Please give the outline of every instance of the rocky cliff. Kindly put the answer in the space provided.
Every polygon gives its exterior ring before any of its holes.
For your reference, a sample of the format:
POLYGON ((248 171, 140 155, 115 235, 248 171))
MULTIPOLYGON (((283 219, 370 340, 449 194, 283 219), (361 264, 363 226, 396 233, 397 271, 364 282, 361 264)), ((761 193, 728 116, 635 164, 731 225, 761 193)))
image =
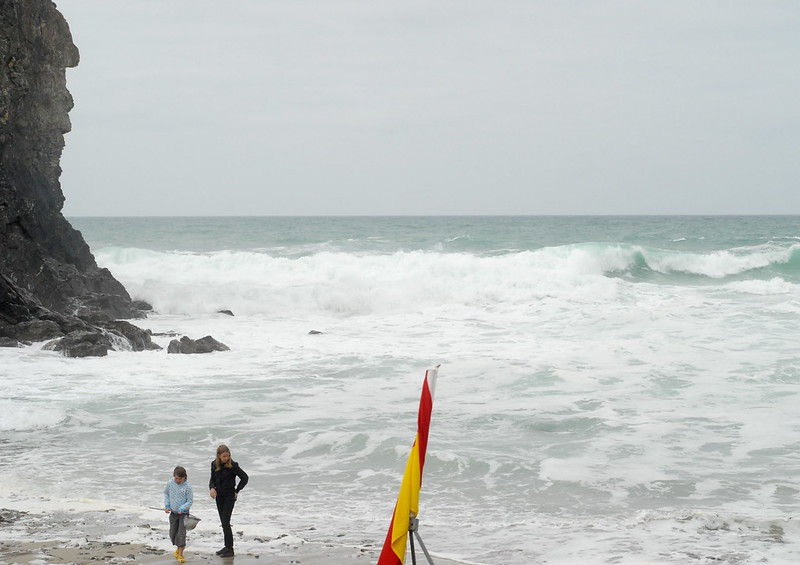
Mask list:
POLYGON ((64 144, 64 136, 71 128, 68 113, 74 104, 66 86, 66 68, 78 65, 79 54, 65 20, 51 0, 0 0, 0 156, 0 337, 37 340, 57 337, 78 329, 85 329, 89 320, 134 317, 137 313, 125 288, 105 269, 99 269, 84 239, 61 214, 64 199, 59 180, 61 170, 59 162, 64 144))

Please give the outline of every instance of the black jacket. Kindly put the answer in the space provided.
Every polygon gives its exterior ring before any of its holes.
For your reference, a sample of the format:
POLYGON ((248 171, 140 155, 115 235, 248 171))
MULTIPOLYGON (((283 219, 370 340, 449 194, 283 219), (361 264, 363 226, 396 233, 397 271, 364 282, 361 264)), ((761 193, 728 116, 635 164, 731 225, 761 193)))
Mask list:
POLYGON ((225 496, 237 493, 244 488, 249 479, 248 475, 239 466, 235 461, 231 461, 231 468, 222 466, 220 470, 216 471, 215 461, 211 461, 211 473, 209 485, 209 489, 215 488, 218 496, 225 496), (236 482, 237 475, 240 479, 237 487, 236 482))

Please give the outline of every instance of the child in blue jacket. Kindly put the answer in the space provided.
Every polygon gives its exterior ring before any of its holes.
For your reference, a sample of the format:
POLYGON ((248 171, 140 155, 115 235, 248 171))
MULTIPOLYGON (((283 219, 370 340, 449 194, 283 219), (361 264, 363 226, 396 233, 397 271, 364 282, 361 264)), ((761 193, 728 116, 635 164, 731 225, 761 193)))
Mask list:
POLYGON ((174 554, 179 563, 186 562, 183 554, 186 544, 186 531, 184 519, 188 514, 193 501, 193 492, 185 468, 181 466, 176 466, 173 472, 173 478, 167 482, 164 491, 164 506, 165 512, 169 513, 170 530, 169 531, 170 539, 177 548, 174 554))

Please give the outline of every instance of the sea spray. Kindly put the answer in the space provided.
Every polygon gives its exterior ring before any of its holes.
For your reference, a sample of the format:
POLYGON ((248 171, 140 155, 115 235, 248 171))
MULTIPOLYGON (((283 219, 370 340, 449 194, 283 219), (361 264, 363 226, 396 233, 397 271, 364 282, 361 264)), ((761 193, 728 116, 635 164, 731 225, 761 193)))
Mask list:
MULTIPOLYGON (((151 352, 113 352, 106 358, 75 361, 38 348, 1 349, 4 475, 19 488, 6 495, 5 506, 58 508, 111 506, 126 517, 158 501, 164 478, 177 463, 186 466, 194 483, 202 486, 217 443, 227 443, 252 478, 236 506, 237 547, 258 553, 263 539, 280 534, 377 551, 383 540, 414 430, 420 382, 425 369, 441 363, 421 503, 422 534, 430 551, 475 563, 739 563, 748 562, 791 563, 800 548, 800 533, 793 519, 800 497, 795 481, 800 431, 796 314, 800 308, 794 219, 665 218, 509 219, 230 219, 196 220, 204 234, 187 233, 181 221, 147 219, 158 230, 139 236, 139 219, 87 221, 81 226, 97 257, 135 296, 152 302, 157 313, 136 323, 152 330, 163 347, 174 333, 196 337, 211 334, 233 348, 230 352, 191 356, 151 352), (232 309, 234 317, 215 313, 222 307, 232 309)), ((197 548, 218 549, 212 500, 198 495, 197 548)))

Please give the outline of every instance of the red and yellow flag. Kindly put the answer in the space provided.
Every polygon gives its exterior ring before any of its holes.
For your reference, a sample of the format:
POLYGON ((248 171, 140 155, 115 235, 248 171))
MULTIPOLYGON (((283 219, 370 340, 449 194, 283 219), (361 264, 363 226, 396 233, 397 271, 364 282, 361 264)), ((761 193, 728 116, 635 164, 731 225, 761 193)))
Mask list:
POLYGON ((421 395, 418 416, 418 430, 406 467, 397 501, 381 554, 376 565, 403 565, 406 550, 410 519, 418 514, 419 508, 419 496, 426 453, 435 386, 439 366, 426 372, 421 395))

